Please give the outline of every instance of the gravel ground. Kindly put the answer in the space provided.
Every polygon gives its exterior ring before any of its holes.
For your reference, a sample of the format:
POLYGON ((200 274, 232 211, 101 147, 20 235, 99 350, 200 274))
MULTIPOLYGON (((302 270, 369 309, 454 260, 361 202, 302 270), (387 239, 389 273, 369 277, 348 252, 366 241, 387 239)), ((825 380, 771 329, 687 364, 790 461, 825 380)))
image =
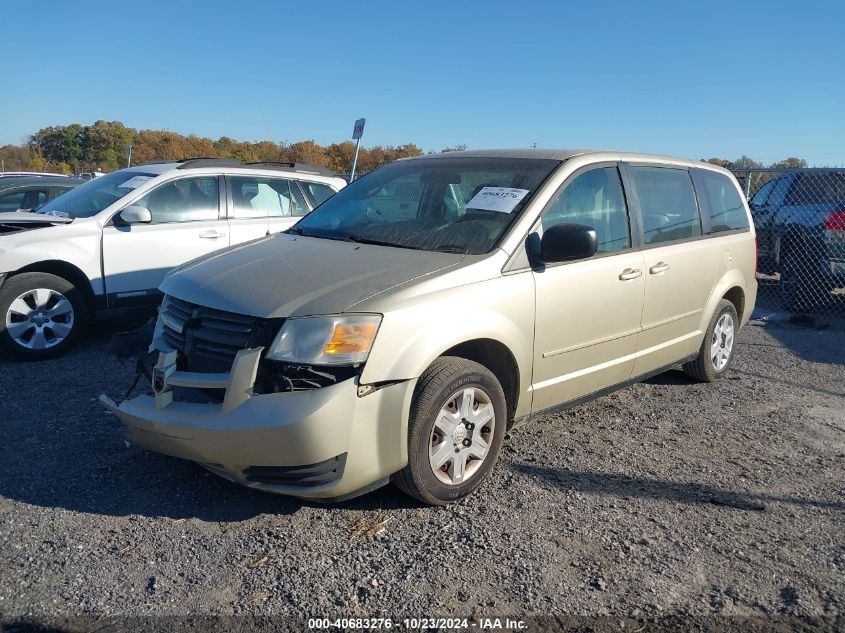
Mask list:
POLYGON ((845 620, 845 331, 773 322, 744 329, 733 373, 716 385, 692 384, 677 370, 562 414, 550 416, 511 435, 491 479, 472 498, 448 508, 423 508, 389 487, 340 505, 323 506, 247 490, 219 479, 195 465, 125 446, 117 423, 95 400, 102 390, 119 397, 131 382, 132 368, 108 355, 104 330, 65 357, 51 362, 22 364, 0 359, 0 620, 11 626, 79 615, 105 622, 113 616, 254 614, 280 616, 450 616, 527 615, 706 618, 717 615, 763 620, 793 615, 835 628, 845 620))

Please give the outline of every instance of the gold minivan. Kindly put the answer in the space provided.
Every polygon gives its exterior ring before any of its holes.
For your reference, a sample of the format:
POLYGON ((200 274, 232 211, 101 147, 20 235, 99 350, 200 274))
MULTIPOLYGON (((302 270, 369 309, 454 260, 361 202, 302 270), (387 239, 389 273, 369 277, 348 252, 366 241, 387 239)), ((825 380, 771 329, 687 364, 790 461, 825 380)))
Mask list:
POLYGON ((392 482, 426 504, 443 504, 469 495, 491 473, 508 429, 649 377, 679 363, 694 380, 713 382, 730 370, 738 330, 749 320, 756 298, 754 229, 742 193, 730 172, 710 164, 660 156, 604 151, 497 150, 456 152, 396 161, 355 181, 285 232, 196 259, 168 275, 161 287, 165 295, 148 355, 149 392, 117 405, 104 395, 101 400, 126 424, 128 439, 140 447, 194 461, 220 475, 251 488, 323 500, 345 499, 392 482))

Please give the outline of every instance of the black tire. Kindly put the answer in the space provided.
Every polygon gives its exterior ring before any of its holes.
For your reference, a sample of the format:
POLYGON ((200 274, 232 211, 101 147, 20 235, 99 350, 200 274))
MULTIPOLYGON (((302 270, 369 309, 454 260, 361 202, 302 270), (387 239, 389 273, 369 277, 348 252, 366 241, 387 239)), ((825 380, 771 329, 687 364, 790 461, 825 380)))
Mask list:
POLYGON ((780 280, 778 289, 781 306, 787 311, 795 313, 803 313, 810 312, 823 302, 832 289, 826 285, 812 269, 811 259, 807 256, 801 256, 804 251, 791 249, 782 256, 780 266, 780 280))
POLYGON ((394 476, 393 481, 405 493, 425 503, 433 505, 444 505, 468 496, 487 478, 497 460, 506 433, 507 411, 505 397, 501 386, 491 371, 479 364, 459 357, 440 357, 421 376, 416 387, 410 413, 408 432, 408 465, 394 476), (437 478, 429 460, 430 442, 438 413, 456 392, 472 387, 480 390, 488 399, 493 408, 495 422, 489 437, 485 439, 489 445, 488 452, 471 476, 461 483, 446 484, 437 478))
POLYGON ((683 371, 690 377, 701 382, 713 382, 726 374, 732 365, 736 349, 736 342, 735 338, 739 331, 739 319, 734 305, 726 299, 721 299, 706 331, 705 336, 696 359, 682 365, 683 371), (729 315, 732 321, 734 338, 726 364, 720 369, 716 369, 711 358, 711 348, 713 344, 714 332, 721 318, 725 314, 729 315))
MULTIPOLYGON (((64 353, 77 339, 84 328, 88 318, 88 312, 83 295, 75 286, 63 278, 48 273, 22 273, 7 280, 0 290, 0 347, 13 356, 22 360, 41 360, 55 357, 64 353), (26 293, 37 289, 46 289, 62 295, 70 304, 70 311, 60 315, 54 315, 56 329, 52 330, 50 321, 43 325, 45 342, 43 348, 30 348, 19 342, 6 328, 25 322, 17 311, 10 311, 13 302, 26 293), (70 326, 69 332, 59 337, 56 333, 63 324, 62 333, 70 326)), ((58 296, 52 293, 46 305, 48 309, 57 305, 58 296)), ((26 342, 29 331, 22 334, 18 331, 18 339, 26 342)), ((27 301, 34 300, 30 296, 27 301)), ((31 332, 34 337, 35 330, 31 332)))

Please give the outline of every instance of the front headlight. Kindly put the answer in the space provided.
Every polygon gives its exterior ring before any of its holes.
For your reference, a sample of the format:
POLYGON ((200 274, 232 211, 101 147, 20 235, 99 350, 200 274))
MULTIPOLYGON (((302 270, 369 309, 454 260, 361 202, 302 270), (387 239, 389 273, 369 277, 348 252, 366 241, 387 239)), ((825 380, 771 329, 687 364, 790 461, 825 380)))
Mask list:
POLYGON ((366 362, 382 318, 379 314, 350 314, 293 318, 286 320, 266 354, 267 358, 280 361, 317 365, 348 365, 366 362))

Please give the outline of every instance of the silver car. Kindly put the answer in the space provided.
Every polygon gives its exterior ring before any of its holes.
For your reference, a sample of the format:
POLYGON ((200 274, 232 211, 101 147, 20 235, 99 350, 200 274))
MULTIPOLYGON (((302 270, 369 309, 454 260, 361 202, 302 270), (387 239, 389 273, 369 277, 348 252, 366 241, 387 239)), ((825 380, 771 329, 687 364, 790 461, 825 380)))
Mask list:
POLYGON ((127 428, 129 441, 144 448, 198 462, 215 473, 254 489, 327 500, 347 498, 392 482, 424 503, 443 504, 469 495, 491 473, 508 429, 641 380, 679 363, 693 379, 710 382, 730 370, 738 330, 748 321, 756 299, 754 230, 741 191, 731 173, 709 164, 658 156, 600 151, 501 150, 459 152, 400 160, 367 175, 335 195, 284 233, 224 250, 180 267, 160 286, 165 294, 150 352, 153 364, 150 391, 120 404, 101 398, 127 428))

